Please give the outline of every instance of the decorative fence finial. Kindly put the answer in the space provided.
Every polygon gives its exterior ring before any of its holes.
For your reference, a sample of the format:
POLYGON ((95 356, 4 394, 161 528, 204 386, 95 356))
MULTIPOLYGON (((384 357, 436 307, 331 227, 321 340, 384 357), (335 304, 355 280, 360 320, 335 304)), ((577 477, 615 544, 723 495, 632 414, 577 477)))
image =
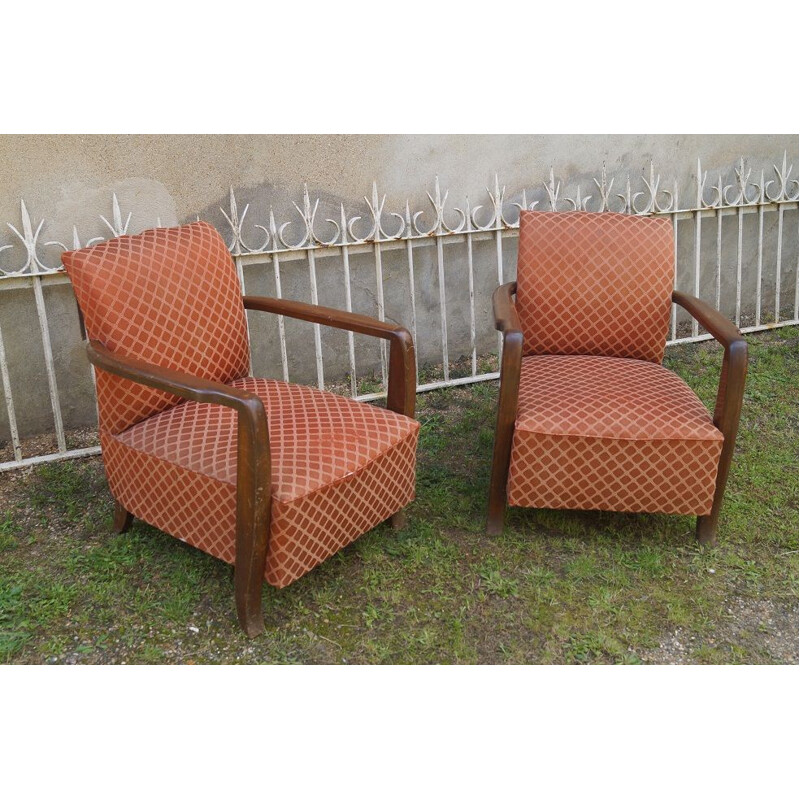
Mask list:
MULTIPOLYGON (((229 228, 228 247, 235 257, 383 242, 393 240, 408 240, 473 232, 485 232, 515 229, 519 223, 519 212, 540 207, 542 201, 531 198, 529 188, 523 188, 516 199, 506 200, 506 189, 495 172, 492 188, 486 187, 487 204, 466 202, 464 207, 448 206, 449 191, 441 186, 439 175, 435 177, 433 191, 425 193, 434 216, 428 225, 424 223, 425 210, 412 210, 408 199, 401 213, 386 210, 386 194, 379 194, 376 181, 372 183, 371 195, 363 198, 369 213, 365 221, 361 214, 348 214, 342 202, 334 218, 324 218, 332 233, 328 237, 317 230, 320 198, 312 199, 307 185, 303 186, 302 201, 291 203, 298 217, 277 224, 271 206, 267 220, 246 223, 252 215, 249 203, 240 211, 233 187, 229 189, 229 206, 220 210, 229 228), (260 231, 258 244, 247 243, 254 230, 260 231), (300 227, 298 236, 287 237, 288 230, 300 227), (370 228, 358 234, 359 223, 370 228), (455 224, 447 224, 452 215, 457 219, 455 224)), ((798 202, 798 180, 792 177, 794 168, 785 151, 780 165, 773 165, 774 179, 766 180, 763 169, 755 182, 744 157, 739 158, 732 180, 726 181, 720 171, 707 198, 708 176, 697 159, 696 196, 694 209, 680 209, 678 199, 678 181, 674 179, 670 191, 662 187, 662 179, 651 160, 648 171, 640 177, 641 189, 635 192, 628 174, 623 193, 613 193, 616 178, 608 176, 607 164, 603 162, 599 177, 591 179, 598 192, 588 195, 580 184, 567 197, 561 180, 556 180, 554 166, 550 165, 548 177, 540 186, 550 211, 570 210, 627 213, 640 215, 671 214, 686 211, 798 202)), ((20 201, 21 229, 6 223, 25 248, 25 263, 11 269, 0 268, 0 279, 29 274, 47 274, 59 271, 61 267, 48 268, 40 256, 40 235, 45 224, 44 219, 34 225, 25 204, 20 201)), ((133 213, 123 215, 117 195, 113 192, 111 222, 102 215, 98 215, 113 236, 126 235, 129 230, 133 213)), ((72 248, 57 240, 45 242, 44 246, 68 250, 102 241, 102 237, 93 237, 82 246, 77 228, 73 226, 72 248)), ((1 244, 0 252, 13 249, 14 244, 1 244)))

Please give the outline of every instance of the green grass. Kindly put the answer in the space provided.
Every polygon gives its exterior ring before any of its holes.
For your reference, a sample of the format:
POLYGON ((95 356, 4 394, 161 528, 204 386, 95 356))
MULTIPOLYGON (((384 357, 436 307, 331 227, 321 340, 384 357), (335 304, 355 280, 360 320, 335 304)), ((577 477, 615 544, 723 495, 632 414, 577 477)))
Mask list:
POLYGON ((19 525, 15 522, 10 512, 6 512, 0 522, 0 553, 7 550, 13 549, 17 547, 17 540, 18 536, 21 532, 19 525))
MULTIPOLYGON (((231 567, 139 522, 124 536, 108 533, 112 508, 100 459, 59 462, 17 477, 0 476, 0 490, 9 502, 0 515, 0 663, 644 663, 676 661, 694 663, 796 663, 798 575, 797 329, 787 328, 750 336, 750 368, 740 433, 722 515, 718 548, 704 552, 695 542, 693 517, 510 509, 504 534, 493 539, 483 534, 497 393, 496 381, 419 395, 420 440, 417 497, 403 532, 380 526, 285 590, 265 589, 266 635, 249 641, 239 632, 235 618, 231 567)), ((710 408, 714 404, 721 352, 715 342, 668 348, 665 364, 687 380, 710 408)))

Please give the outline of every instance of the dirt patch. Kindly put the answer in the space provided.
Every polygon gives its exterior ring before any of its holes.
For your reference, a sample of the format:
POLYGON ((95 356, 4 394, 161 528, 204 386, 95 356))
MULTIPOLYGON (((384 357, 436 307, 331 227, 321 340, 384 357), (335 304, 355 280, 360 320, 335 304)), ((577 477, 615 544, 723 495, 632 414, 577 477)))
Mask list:
MULTIPOLYGON (((52 454, 58 452, 58 446, 55 434, 48 433, 24 439, 21 443, 22 458, 30 458, 52 454)), ((68 449, 82 449, 100 445, 96 427, 66 430, 65 436, 68 449)), ((10 440, 0 439, 0 463, 14 460, 13 444, 10 440)))
POLYGON ((735 655, 737 649, 761 654, 764 663, 781 664, 798 664, 800 660, 798 644, 798 607, 778 605, 773 600, 732 597, 727 604, 725 617, 716 623, 713 632, 706 636, 679 628, 662 639, 658 647, 646 652, 641 652, 640 656, 645 663, 662 664, 695 664, 707 661, 711 650, 726 658, 735 655))

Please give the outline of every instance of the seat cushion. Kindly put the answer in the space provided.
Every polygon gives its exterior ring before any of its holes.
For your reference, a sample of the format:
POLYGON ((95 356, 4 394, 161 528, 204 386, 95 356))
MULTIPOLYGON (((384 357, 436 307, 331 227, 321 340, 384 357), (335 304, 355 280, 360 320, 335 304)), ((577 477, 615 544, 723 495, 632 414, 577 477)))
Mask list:
MULTIPOLYGON (((267 411, 270 440, 272 479, 272 515, 266 579, 275 586, 287 585, 413 500, 418 423, 408 417, 315 389, 273 380, 242 377, 229 384, 259 396, 267 411)), ((237 412, 217 405, 182 402, 116 435, 102 434, 101 443, 112 492, 133 515, 231 563, 235 558, 237 412)))
POLYGON ((526 356, 522 362, 518 408, 513 441, 508 486, 509 504, 521 506, 706 515, 711 509, 723 437, 700 400, 683 380, 658 364, 633 359, 595 356, 551 356, 526 356))

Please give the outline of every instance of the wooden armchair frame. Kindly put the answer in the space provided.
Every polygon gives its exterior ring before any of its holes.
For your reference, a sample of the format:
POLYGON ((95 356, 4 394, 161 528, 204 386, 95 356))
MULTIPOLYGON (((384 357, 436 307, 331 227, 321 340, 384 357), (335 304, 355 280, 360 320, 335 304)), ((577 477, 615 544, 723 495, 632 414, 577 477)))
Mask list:
MULTIPOLYGON (((263 632, 262 594, 271 520, 271 465, 267 415, 262 401, 254 394, 223 384, 113 353, 98 341, 89 341, 87 347, 89 360, 96 367, 123 378, 200 403, 213 403, 233 408, 238 414, 236 534, 236 551, 234 569, 235 595, 238 618, 245 633, 251 637, 263 632)), ((414 345, 410 333, 401 326, 353 313, 304 303, 265 297, 245 296, 243 300, 245 309, 268 312, 390 340, 390 355, 387 409, 414 418, 416 390, 414 345)), ((121 533, 130 526, 133 516, 115 500, 114 530, 121 533)), ((393 527, 401 527, 406 519, 402 510, 391 516, 393 527)))
MULTIPOLYGON (((725 348, 712 423, 723 433, 724 441, 719 462, 712 508, 709 514, 697 518, 697 539, 704 545, 716 545, 716 530, 739 425, 747 368, 747 342, 735 325, 700 299, 677 291, 672 292, 672 302, 683 307, 725 348)), ((516 281, 498 287, 493 294, 493 305, 496 327, 502 334, 503 344, 495 442, 490 483, 487 533, 498 534, 502 531, 506 500, 506 490, 517 407, 523 352, 523 337, 521 324, 513 297, 517 289, 516 281)))

